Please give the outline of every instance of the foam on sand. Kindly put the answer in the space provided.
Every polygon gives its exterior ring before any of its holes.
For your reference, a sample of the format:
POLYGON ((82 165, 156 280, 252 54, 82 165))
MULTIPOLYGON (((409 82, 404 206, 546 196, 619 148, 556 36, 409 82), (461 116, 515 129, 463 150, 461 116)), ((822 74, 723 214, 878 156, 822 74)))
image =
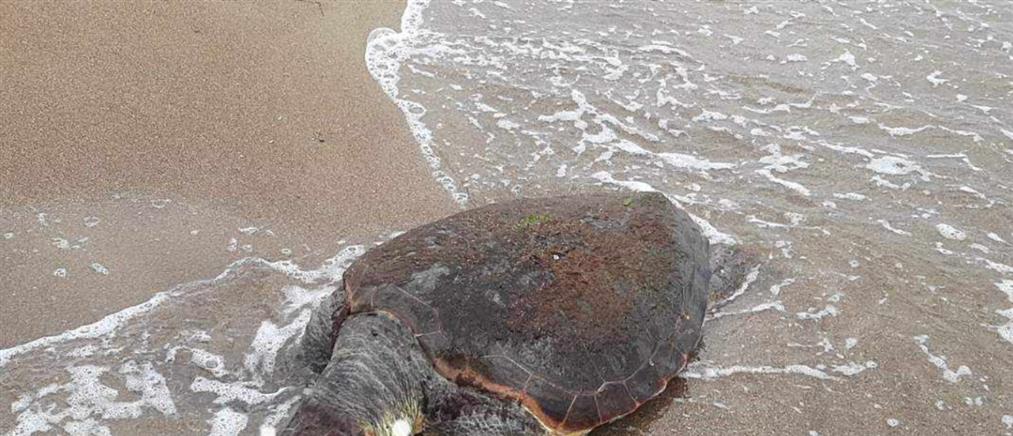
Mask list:
POLYGON ((970 376, 972 375, 971 369, 963 365, 959 366, 956 371, 950 369, 946 357, 932 354, 928 347, 929 336, 925 335, 920 335, 913 338, 920 348, 928 357, 929 362, 941 370, 943 379, 951 383, 956 383, 960 381, 961 377, 970 376))
POLYGON ((965 240, 967 236, 966 233, 948 224, 940 223, 936 225, 937 232, 942 236, 947 239, 959 241, 965 240))
POLYGON ((235 411, 230 408, 226 407, 215 413, 214 417, 209 420, 211 428, 208 436, 233 436, 238 435, 247 427, 248 418, 246 414, 240 413, 235 411))
POLYGON ((169 300, 172 295, 172 291, 157 294, 145 302, 109 315, 96 322, 56 335, 45 337, 23 344, 0 350, 0 369, 8 364, 14 357, 31 351, 50 346, 54 344, 77 339, 92 339, 111 334, 118 328, 128 321, 149 311, 169 300))
MULTIPOLYGON (((998 335, 1011 344, 1013 344, 1013 308, 1002 310, 996 310, 996 313, 1008 319, 1005 324, 996 327, 998 335)), ((1008 302, 1013 303, 1013 280, 1006 279, 996 283, 995 286, 1002 292, 1006 294, 1008 302)))
POLYGON ((133 361, 127 361, 116 371, 124 377, 126 389, 141 398, 133 401, 119 400, 120 392, 104 383, 101 379, 111 368, 87 365, 66 368, 71 380, 63 384, 51 384, 20 397, 11 407, 12 412, 18 414, 17 426, 12 431, 12 435, 27 435, 39 432, 49 432, 59 428, 71 434, 109 434, 109 428, 103 423, 107 420, 137 419, 149 408, 165 416, 174 416, 178 410, 167 387, 165 378, 148 363, 139 364, 133 361))
POLYGON ((710 366, 708 363, 700 362, 695 362, 679 375, 683 377, 691 379, 712 380, 737 374, 786 374, 807 376, 823 380, 838 380, 838 378, 830 375, 825 372, 809 366, 800 364, 790 365, 784 367, 762 366, 752 366, 736 365, 722 368, 710 366))

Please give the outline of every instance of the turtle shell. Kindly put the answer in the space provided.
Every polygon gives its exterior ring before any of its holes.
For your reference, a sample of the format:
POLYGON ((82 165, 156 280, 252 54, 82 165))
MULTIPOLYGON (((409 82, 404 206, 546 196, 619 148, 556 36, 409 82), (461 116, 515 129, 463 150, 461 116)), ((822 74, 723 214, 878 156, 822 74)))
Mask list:
POLYGON ((561 432, 584 431, 627 414, 662 391, 687 362, 687 356, 698 344, 707 303, 708 243, 690 217, 658 193, 614 193, 606 194, 519 200, 476 208, 414 229, 368 251, 346 271, 347 314, 384 310, 410 327, 440 374, 452 380, 519 401, 547 428, 561 432))

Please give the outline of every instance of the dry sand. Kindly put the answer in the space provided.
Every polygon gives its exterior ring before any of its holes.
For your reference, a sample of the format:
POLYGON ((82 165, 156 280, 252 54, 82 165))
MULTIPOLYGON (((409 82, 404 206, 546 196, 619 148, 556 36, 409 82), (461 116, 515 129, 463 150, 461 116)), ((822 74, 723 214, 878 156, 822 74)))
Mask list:
POLYGON ((400 113, 368 75, 363 56, 367 34, 376 27, 398 27, 403 1, 319 2, 293 0, 274 2, 0 2, 0 207, 0 349, 75 327, 146 299, 176 283, 213 276, 234 259, 249 255, 313 262, 335 253, 339 239, 369 238, 384 230, 408 228, 457 210, 448 197, 430 177, 400 113))

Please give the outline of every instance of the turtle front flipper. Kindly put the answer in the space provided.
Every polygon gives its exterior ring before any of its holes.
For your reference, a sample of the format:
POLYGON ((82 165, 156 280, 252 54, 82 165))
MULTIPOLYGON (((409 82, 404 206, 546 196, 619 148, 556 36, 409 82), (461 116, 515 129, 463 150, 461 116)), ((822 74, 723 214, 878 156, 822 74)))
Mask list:
POLYGON ((365 313, 351 316, 341 324, 329 362, 296 411, 285 432, 294 435, 347 435, 406 436, 420 430, 422 420, 426 386, 437 375, 412 334, 402 323, 382 313, 365 313))
POLYGON ((302 336, 297 356, 298 364, 303 365, 314 373, 319 374, 323 371, 330 361, 335 343, 334 329, 347 317, 346 296, 342 281, 337 281, 336 290, 327 295, 312 314, 302 336))
POLYGON ((426 411, 429 420, 422 435, 431 436, 469 436, 482 435, 496 436, 541 435, 546 434, 546 430, 527 412, 516 402, 499 399, 476 393, 467 388, 452 386, 449 393, 430 392, 431 397, 426 411))
POLYGON ((734 298, 736 293, 746 281, 749 273, 763 260, 751 250, 738 245, 715 244, 710 247, 710 262, 712 274, 709 283, 709 310, 713 312, 728 303, 734 298))

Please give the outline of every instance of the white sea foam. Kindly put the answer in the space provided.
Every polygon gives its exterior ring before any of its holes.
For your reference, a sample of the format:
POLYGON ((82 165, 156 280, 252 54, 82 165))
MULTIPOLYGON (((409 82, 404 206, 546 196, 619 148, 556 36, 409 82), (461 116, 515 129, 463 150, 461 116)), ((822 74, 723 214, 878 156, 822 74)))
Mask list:
POLYGON ((1008 265, 993 261, 989 259, 980 257, 976 257, 975 260, 981 263, 984 263, 986 268, 996 271, 1003 274, 1013 274, 1013 266, 1008 265))
POLYGON ((659 153, 656 155, 669 165, 677 168, 681 168, 701 170, 724 169, 730 169, 735 167, 735 164, 728 163, 712 162, 708 160, 698 158, 694 156, 678 153, 673 153, 659 153))
POLYGON ((845 347, 848 351, 849 350, 855 347, 858 343, 858 339, 854 338, 847 338, 845 342, 845 347))
POLYGON ((849 66, 854 70, 858 68, 855 56, 849 50, 845 50, 845 52, 835 59, 831 60, 831 62, 840 62, 845 64, 849 66))
POLYGON ((96 262, 91 264, 90 267, 93 271, 99 274, 104 275, 109 275, 110 272, 108 268, 101 264, 96 262))
MULTIPOLYGON (((422 13, 429 5, 429 0, 413 0, 408 2, 402 16, 400 33, 388 28, 378 28, 373 30, 368 37, 365 59, 368 71, 388 96, 402 111, 426 161, 431 167, 433 177, 451 194, 455 201, 462 205, 468 203, 468 194, 460 190, 454 178, 444 170, 440 159, 433 148, 433 133, 421 119, 426 113, 426 108, 422 104, 402 98, 398 84, 401 79, 399 71, 403 63, 412 53, 412 42, 422 31, 422 13)), ((431 51, 454 52, 447 46, 436 46, 427 49, 431 51)))
POLYGON ((213 402, 216 404, 227 404, 230 402, 240 402, 247 405, 255 405, 270 401, 276 397, 282 391, 270 392, 266 393, 261 391, 260 383, 255 381, 235 382, 225 382, 217 380, 212 380, 199 376, 194 379, 189 388, 193 392, 214 394, 215 398, 213 402))
POLYGON ((279 428, 285 418, 288 417, 291 409, 303 397, 296 395, 284 402, 275 406, 271 412, 265 417, 260 427, 260 436, 273 436, 279 432, 278 428, 279 428))
POLYGON ((190 362, 194 365, 207 371, 215 377, 220 378, 229 374, 225 367, 226 365, 223 356, 198 348, 194 348, 182 346, 176 346, 169 349, 166 356, 166 362, 173 362, 180 351, 185 351, 189 353, 191 357, 190 362))
POLYGON ((771 310, 779 312, 784 312, 787 310, 780 301, 773 301, 775 302, 764 303, 757 305, 752 308, 729 312, 716 312, 708 316, 708 320, 716 319, 728 316, 732 316, 756 313, 771 310))
POLYGON ((786 56, 786 60, 789 62, 807 62, 808 58, 804 55, 798 53, 794 53, 786 56))
POLYGON ((292 339, 301 336, 306 325, 310 318, 311 312, 308 308, 301 311, 299 316, 286 325, 279 328, 274 322, 266 320, 262 322, 251 344, 251 349, 245 357, 244 366, 252 373, 264 373, 269 374, 273 372, 278 352, 285 343, 292 339))
POLYGON ((780 284, 772 285, 769 290, 770 293, 775 296, 779 296, 783 288, 792 284, 795 282, 794 278, 784 279, 780 284))
POLYGON ((163 292, 157 294, 147 301, 112 314, 94 323, 87 325, 56 335, 44 337, 30 342, 4 349, 0 349, 0 369, 8 364, 12 358, 25 353, 53 345, 57 343, 70 341, 75 339, 96 338, 107 335, 111 333, 128 321, 154 308, 170 299, 170 292, 163 292))
POLYGON ((743 281, 733 293, 714 305, 715 308, 727 305, 731 303, 746 292, 752 284, 756 281, 759 276, 760 268, 761 265, 754 265, 743 279, 743 281))
POLYGON ((246 414, 240 413, 235 411, 227 407, 220 410, 208 421, 210 428, 209 436, 235 436, 240 434, 247 426, 248 418, 246 414))
POLYGON ((763 169, 755 171, 762 175, 772 182, 783 186, 804 196, 811 196, 811 191, 806 187, 799 183, 779 178, 773 175, 769 170, 763 169))
POLYGON ((865 167, 877 173, 889 175, 905 175, 917 172, 922 174, 922 170, 920 166, 909 160, 893 156, 884 156, 871 160, 865 167))
POLYGON ((619 186, 638 192, 658 192, 654 187, 647 183, 635 181, 627 181, 614 179, 611 174, 603 171, 593 174, 592 177, 602 182, 619 186))
POLYGON ((878 368, 878 364, 872 361, 868 361, 864 363, 849 362, 843 365, 834 365, 831 370, 834 372, 839 373, 845 376, 855 376, 869 369, 873 369, 878 368))
POLYGON ((901 137, 910 136, 924 131, 930 129, 934 128, 936 126, 930 125, 924 125, 916 128, 902 127, 892 127, 882 124, 878 124, 879 128, 885 131, 893 137, 901 137))
POLYGON ((62 385, 52 384, 42 387, 34 392, 21 396, 11 407, 11 411, 18 415, 12 435, 27 435, 39 432, 49 432, 58 426, 70 434, 110 434, 105 422, 111 420, 137 419, 149 408, 165 416, 174 416, 178 410, 167 387, 165 378, 154 369, 150 363, 139 364, 133 361, 127 361, 117 371, 124 376, 125 388, 139 398, 132 401, 119 400, 119 391, 106 385, 100 378, 111 369, 92 365, 75 366, 66 368, 71 380, 62 385))
POLYGON ((966 233, 950 225, 944 223, 940 223, 936 225, 937 232, 942 236, 947 239, 962 241, 966 239, 966 233))
POLYGON ((812 309, 812 308, 805 312, 800 312, 796 313, 796 317, 801 320, 821 320, 826 317, 833 317, 839 315, 839 309, 832 305, 827 305, 822 309, 818 310, 812 309))
POLYGON ((937 70, 926 76, 926 80, 927 80, 935 87, 949 82, 949 80, 940 78, 939 76, 942 75, 942 71, 937 70))
MULTIPOLYGON (((1009 308, 1004 310, 996 310, 997 314, 1007 319, 1006 323, 995 327, 1000 337, 1011 344, 1013 344, 1013 308, 1009 308)), ((1013 304, 1013 280, 1005 279, 994 284, 1001 292, 1005 293, 1009 302, 1013 304)))
POLYGON ((1002 280, 994 285, 1001 291, 1006 294, 1007 298, 1009 302, 1013 303, 1013 280, 1002 280))
POLYGON ((893 227, 889 221, 882 219, 877 220, 877 222, 886 229, 896 234, 904 236, 913 236, 910 232, 904 230, 898 229, 893 227))
POLYGON ((852 192, 847 193, 833 193, 834 198, 851 200, 856 201, 860 201, 868 199, 865 195, 852 192))
POLYGON ((708 362, 695 362, 680 374, 682 377, 690 379, 712 380, 737 374, 786 374, 807 376, 823 380, 836 380, 837 378, 810 366, 798 364, 788 365, 784 367, 762 366, 753 366, 735 365, 727 367, 717 367, 713 366, 708 362))
POLYGON ((945 356, 933 355, 928 347, 929 338, 926 334, 913 337, 918 346, 928 357, 929 362, 941 370, 943 379, 951 383, 956 383, 960 381, 961 377, 968 377, 972 375, 971 369, 963 365, 959 366, 956 371, 951 370, 945 356))

